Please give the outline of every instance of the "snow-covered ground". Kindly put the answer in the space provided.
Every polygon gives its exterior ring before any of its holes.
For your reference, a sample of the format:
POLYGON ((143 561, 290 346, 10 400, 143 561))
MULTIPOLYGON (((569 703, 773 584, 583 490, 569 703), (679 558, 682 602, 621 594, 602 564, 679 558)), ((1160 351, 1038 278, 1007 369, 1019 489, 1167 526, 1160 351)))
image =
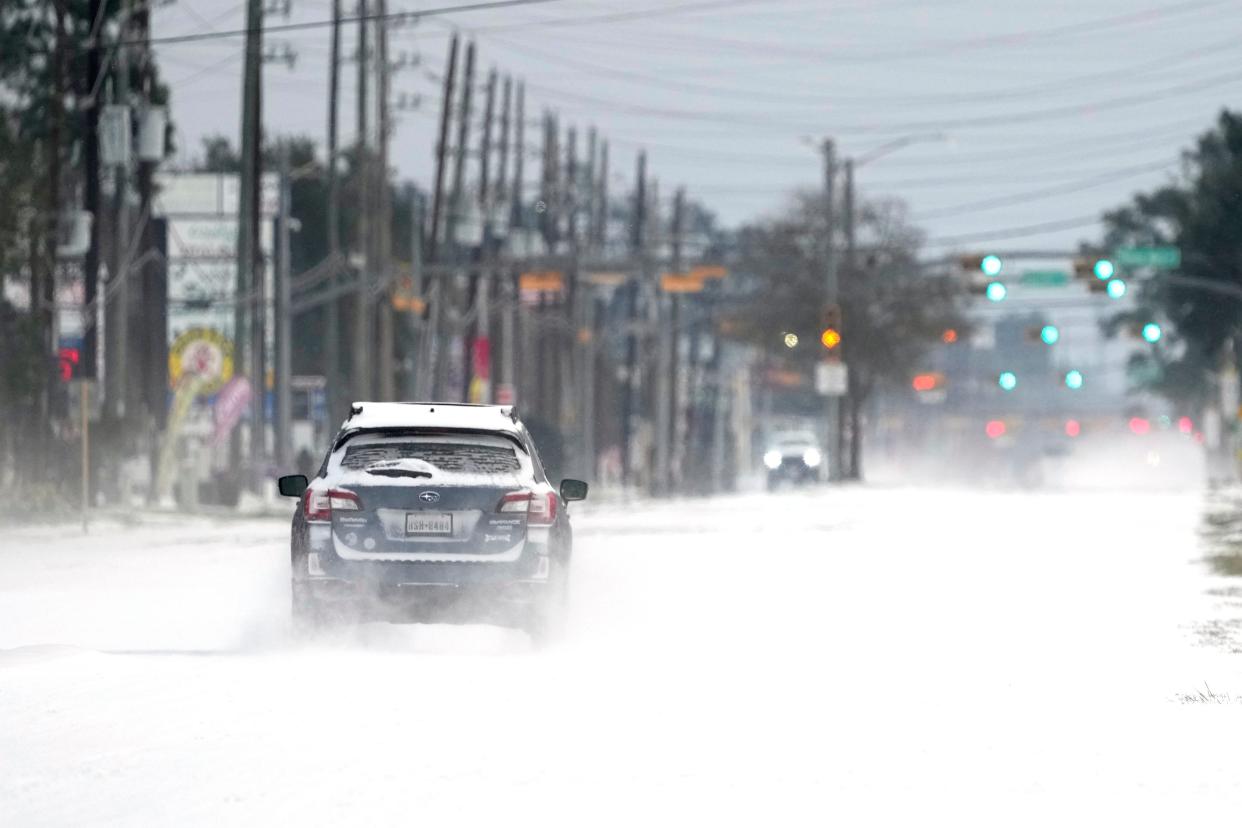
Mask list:
POLYGON ((287 522, 150 518, 139 526, 11 530, 0 543, 0 824, 530 825, 1236 825, 1242 809, 1242 704, 1179 704, 1205 689, 1242 700, 1242 658, 1228 632, 1241 616, 1234 585, 1202 563, 1202 495, 1164 493, 985 493, 907 488, 846 489, 601 508, 578 514, 571 635, 550 652, 531 652, 523 634, 494 628, 368 625, 310 645, 291 644, 287 632, 287 522))

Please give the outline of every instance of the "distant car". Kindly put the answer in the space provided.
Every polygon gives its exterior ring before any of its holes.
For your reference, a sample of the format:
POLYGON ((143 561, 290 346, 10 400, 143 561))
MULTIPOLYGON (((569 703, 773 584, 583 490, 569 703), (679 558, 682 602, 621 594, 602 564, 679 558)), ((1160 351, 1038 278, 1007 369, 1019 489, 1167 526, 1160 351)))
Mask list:
POLYGON ((816 440, 812 434, 800 433, 774 434, 763 457, 764 464, 767 469, 767 485, 769 490, 775 489, 782 483, 803 484, 815 482, 819 479, 821 464, 824 458, 816 440))
POLYGON ((548 482, 531 437, 511 407, 431 403, 355 403, 314 479, 292 474, 279 479, 280 494, 302 499, 292 521, 291 570, 292 622, 300 633, 340 619, 502 624, 524 628, 538 644, 555 636, 564 622, 573 538, 566 504, 586 498, 587 483, 566 478, 557 490, 548 482))

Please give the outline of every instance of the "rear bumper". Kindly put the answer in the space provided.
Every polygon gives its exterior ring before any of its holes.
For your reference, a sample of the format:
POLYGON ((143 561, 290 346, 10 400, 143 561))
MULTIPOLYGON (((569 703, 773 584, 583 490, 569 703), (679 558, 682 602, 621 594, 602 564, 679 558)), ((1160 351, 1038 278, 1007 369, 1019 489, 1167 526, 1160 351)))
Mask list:
POLYGON ((413 561, 401 560, 353 560, 339 557, 329 533, 312 533, 308 540, 306 569, 293 572, 295 584, 318 601, 357 601, 404 605, 421 604, 480 603, 525 604, 536 600, 546 586, 551 570, 551 544, 526 541, 517 557, 510 560, 413 561))

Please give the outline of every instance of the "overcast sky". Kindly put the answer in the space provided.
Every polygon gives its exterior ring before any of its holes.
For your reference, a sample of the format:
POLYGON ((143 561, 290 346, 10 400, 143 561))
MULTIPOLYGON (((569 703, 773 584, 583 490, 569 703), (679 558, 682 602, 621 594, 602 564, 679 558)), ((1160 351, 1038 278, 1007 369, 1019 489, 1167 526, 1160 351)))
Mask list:
MULTIPOLYGON (((479 82, 490 67, 526 81, 528 119, 547 107, 560 112, 562 125, 595 126, 612 142, 615 193, 632 182, 635 151, 644 145, 664 195, 680 184, 733 225, 777 211, 790 190, 820 182, 820 161, 807 139, 831 135, 844 155, 861 156, 904 135, 929 137, 860 168, 858 184, 864 195, 902 197, 937 250, 1071 245, 1099 229, 1082 221, 1173 175, 1181 148, 1242 94, 1242 3, 1230 0, 748 0, 564 0, 541 5, 440 17, 393 30, 391 57, 416 56, 421 64, 394 76, 393 98, 420 96, 420 108, 400 113, 391 156, 403 175, 428 186, 448 36, 454 28, 478 41, 479 82), (992 233, 1046 223, 1075 226, 990 241, 992 233)), ((219 133, 238 139, 242 39, 238 37, 159 47, 159 59, 173 90, 173 113, 184 158, 199 152, 203 136, 219 133)), ((268 133, 325 135, 329 29, 270 35, 268 49, 294 49, 296 66, 266 66, 264 118, 268 133)), ((180 0, 155 10, 155 36, 242 28, 244 3, 237 0, 180 0)), ((341 107, 344 141, 355 133, 354 67, 345 66, 341 107)), ((331 0, 292 0, 291 22, 329 19, 331 0)), ((390 0, 390 12, 453 5, 456 0, 428 3, 390 0)), ((354 53, 356 27, 346 30, 347 55, 354 53)))

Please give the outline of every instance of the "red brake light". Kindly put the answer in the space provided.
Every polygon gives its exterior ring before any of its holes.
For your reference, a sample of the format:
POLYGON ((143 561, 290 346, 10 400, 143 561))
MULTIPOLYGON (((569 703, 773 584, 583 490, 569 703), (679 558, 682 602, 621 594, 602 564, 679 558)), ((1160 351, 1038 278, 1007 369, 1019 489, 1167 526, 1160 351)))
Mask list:
POLYGON ((360 499, 357 494, 347 490, 341 489, 332 489, 328 491, 327 495, 331 510, 354 511, 361 510, 362 506, 360 499))
POLYGON ((327 522, 331 520, 331 504, 327 492, 310 487, 305 492, 302 500, 304 519, 308 522, 327 522))
POLYGON ((551 492, 543 493, 534 493, 527 491, 519 491, 505 494, 498 505, 497 511, 503 513, 526 513, 528 518, 527 525, 550 525, 556 520, 557 500, 555 493, 551 492))

